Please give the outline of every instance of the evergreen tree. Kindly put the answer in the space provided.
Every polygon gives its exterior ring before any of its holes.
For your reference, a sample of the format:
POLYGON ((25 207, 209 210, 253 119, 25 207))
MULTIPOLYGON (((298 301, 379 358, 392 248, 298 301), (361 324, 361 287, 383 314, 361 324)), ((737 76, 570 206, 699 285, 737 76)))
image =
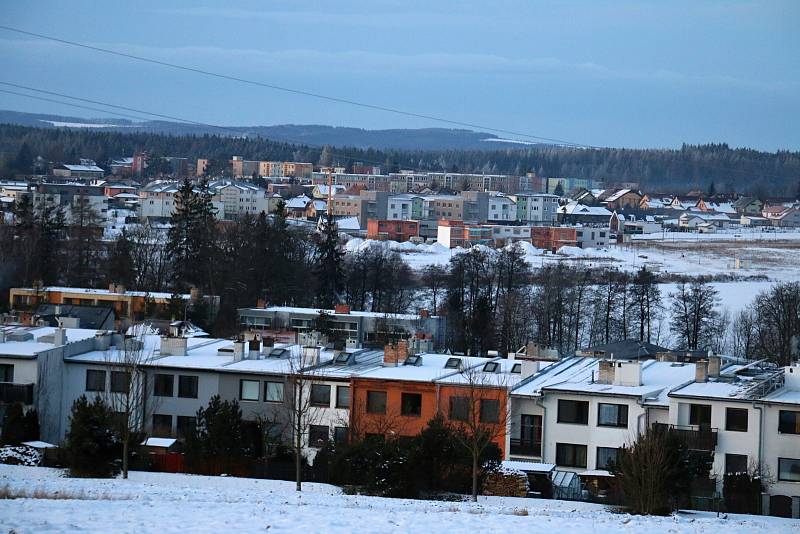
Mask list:
POLYGON ((113 248, 109 259, 108 276, 110 282, 119 283, 130 289, 137 289, 135 284, 136 274, 134 270, 134 263, 132 255, 132 245, 128 237, 126 229, 123 229, 116 241, 113 248))
POLYGON ((180 291, 188 288, 195 281, 191 280, 193 268, 195 247, 193 242, 194 230, 197 225, 197 195, 191 182, 185 178, 174 197, 174 210, 171 216, 171 225, 168 235, 168 241, 166 250, 171 266, 171 277, 173 289, 180 291))
POLYGON ((341 247, 337 226, 330 215, 326 214, 319 238, 316 262, 317 288, 317 305, 322 308, 332 308, 340 302, 344 279, 343 264, 344 252, 341 247))
POLYGON ((209 400, 207 407, 198 409, 196 416, 196 424, 194 430, 187 435, 185 449, 187 464, 192 471, 200 473, 213 474, 219 474, 227 472, 238 464, 247 453, 244 443, 242 429, 242 414, 238 403, 235 399, 231 401, 223 401, 216 395, 209 400))
POLYGON ((556 186, 553 194, 560 197, 563 197, 565 192, 563 187, 562 182, 558 182, 556 186))
POLYGON ((0 441, 3 445, 18 445, 27 441, 39 440, 39 430, 38 415, 36 410, 32 409, 25 411, 21 403, 12 403, 6 410, 2 424, 2 437, 0 441))
POLYGON ((111 477, 119 473, 122 443, 116 431, 115 415, 110 406, 99 396, 92 402, 88 401, 84 394, 73 403, 69 420, 69 430, 66 437, 65 451, 68 458, 70 472, 71 476, 84 477, 111 477))
POLYGON ((716 189, 714 180, 711 180, 708 190, 708 195, 711 199, 712 198, 716 195, 716 189))
POLYGON ((33 170, 33 164, 34 158, 30 147, 27 142, 23 142, 13 162, 13 167, 16 172, 20 174, 31 174, 33 170))

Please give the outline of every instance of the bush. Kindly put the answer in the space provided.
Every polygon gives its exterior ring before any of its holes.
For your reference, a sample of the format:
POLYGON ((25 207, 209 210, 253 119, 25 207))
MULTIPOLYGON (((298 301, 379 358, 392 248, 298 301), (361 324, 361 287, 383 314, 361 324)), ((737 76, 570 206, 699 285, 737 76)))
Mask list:
MULTIPOLYGON (((417 436, 386 440, 382 438, 370 437, 344 445, 328 445, 315 456, 314 469, 318 476, 327 475, 328 482, 342 486, 358 486, 368 493, 385 496, 414 498, 431 493, 448 492, 466 494, 470 493, 472 481, 472 461, 469 453, 459 442, 455 436, 456 430, 449 426, 440 415, 429 421, 428 426, 417 436)), ((484 467, 481 480, 500 463, 500 450, 494 445, 488 447, 480 463, 484 467)))
POLYGON ((111 408, 98 396, 91 404, 84 395, 74 402, 71 411, 69 432, 67 433, 65 449, 67 455, 70 475, 77 477, 112 477, 119 473, 122 450, 122 444, 118 435, 115 431, 116 425, 115 415, 111 408))
POLYGON ((624 501, 631 513, 638 514, 668 515, 677 505, 688 502, 692 482, 697 479, 707 478, 711 467, 711 454, 691 453, 679 438, 671 432, 653 428, 638 437, 636 441, 621 450, 616 463, 609 469, 616 477, 623 494, 624 501))
POLYGON ((41 460, 41 456, 34 448, 27 446, 6 446, 0 448, 0 464, 13 465, 34 466, 38 466, 41 460))
POLYGON ((753 473, 743 472, 745 473, 725 474, 723 481, 723 495, 727 511, 732 513, 751 514, 759 514, 761 494, 766 488, 760 475, 753 473))
POLYGON ((25 412, 21 403, 15 403, 7 408, 2 425, 2 436, 0 440, 4 445, 18 445, 24 442, 38 440, 39 438, 39 430, 38 415, 35 409, 31 409, 25 412))
POLYGON ((191 472, 201 474, 216 475, 242 469, 247 449, 243 443, 242 420, 241 410, 237 401, 223 401, 216 395, 210 399, 207 407, 199 409, 196 416, 196 425, 193 432, 187 434, 185 446, 185 460, 187 469, 191 472))

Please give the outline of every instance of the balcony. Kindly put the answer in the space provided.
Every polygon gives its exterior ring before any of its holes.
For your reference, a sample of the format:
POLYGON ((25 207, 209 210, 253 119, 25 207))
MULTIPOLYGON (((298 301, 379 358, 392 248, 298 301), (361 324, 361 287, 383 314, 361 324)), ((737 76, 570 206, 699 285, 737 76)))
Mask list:
POLYGON ((511 438, 510 443, 510 454, 513 455, 538 457, 541 456, 541 442, 525 439, 515 438, 511 438))
POLYGON ((687 426, 658 423, 654 423, 653 428, 665 430, 675 434, 686 446, 689 450, 704 451, 712 451, 716 448, 718 437, 717 429, 709 427, 687 426))
POLYGON ((0 404, 12 404, 17 402, 28 405, 33 404, 33 384, 21 384, 9 382, 0 382, 0 404))

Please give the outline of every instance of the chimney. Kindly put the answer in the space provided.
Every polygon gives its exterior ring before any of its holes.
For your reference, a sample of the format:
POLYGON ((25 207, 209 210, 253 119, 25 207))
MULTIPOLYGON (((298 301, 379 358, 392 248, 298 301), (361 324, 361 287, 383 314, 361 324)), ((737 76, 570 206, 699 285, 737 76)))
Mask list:
POLYGON ((386 345, 384 348, 384 366, 396 366, 402 364, 406 359, 408 355, 408 342, 405 340, 400 340, 393 344, 386 345))
POLYGON ((258 298, 256 307, 259 308, 267 308, 267 303, 266 299, 259 299, 258 298))
POLYGON ((703 383, 707 382, 708 378, 708 369, 709 365, 707 360, 700 360, 696 362, 696 371, 695 382, 699 383, 703 383))
POLYGON ((619 361, 613 362, 615 366, 614 373, 613 384, 623 386, 636 387, 642 385, 642 380, 641 363, 637 361, 624 362, 619 361))
POLYGON ((190 298, 191 302, 198 302, 201 298, 201 293, 199 288, 195 287, 191 287, 190 290, 190 298))
POLYGON ((260 336, 255 336, 254 338, 248 341, 248 358, 251 359, 257 360, 259 357, 261 349, 261 340, 260 336))
POLYGON ((521 379, 524 379, 534 375, 540 370, 540 361, 521 360, 521 379))
POLYGON ((715 355, 709 357, 708 364, 708 376, 711 377, 717 378, 720 376, 721 364, 721 357, 715 355))
POLYGON ((241 361, 247 357, 247 342, 237 339, 233 344, 234 363, 235 362, 241 361))
POLYGON ((423 309, 419 311, 419 316, 422 318, 428 318, 430 317, 430 313, 427 309, 423 309))
POLYGON ((614 382, 615 373, 614 362, 611 360, 599 360, 599 370, 597 383, 604 384, 613 384, 614 382))
POLYGON ((56 328, 53 334, 53 346, 61 346, 66 345, 68 340, 67 333, 65 329, 61 327, 56 328))
POLYGON ((335 310, 334 310, 336 314, 349 314, 351 310, 350 306, 346 304, 336 304, 335 306, 335 310))
POLYGON ((109 286, 109 292, 112 293, 122 294, 125 293, 125 288, 123 285, 116 283, 112 282, 109 286))
POLYGON ((4 343, 6 340, 6 334, 5 330, 0 330, 0 343, 4 343))
POLYGON ((320 347, 316 346, 304 346, 302 354, 302 360, 301 364, 303 368, 318 365, 320 357, 320 347))
POLYGON ((186 356, 187 352, 187 338, 178 336, 162 336, 160 344, 160 354, 163 356, 186 356))

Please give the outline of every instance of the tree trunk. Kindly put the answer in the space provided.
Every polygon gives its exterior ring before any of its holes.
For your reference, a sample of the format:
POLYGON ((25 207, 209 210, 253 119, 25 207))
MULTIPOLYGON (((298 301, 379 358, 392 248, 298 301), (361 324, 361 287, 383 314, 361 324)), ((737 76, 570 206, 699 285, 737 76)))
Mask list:
POLYGON ((472 492, 471 499, 473 502, 477 502, 478 488, 478 471, 479 467, 478 456, 477 454, 473 452, 472 465, 472 492))
POLYGON ((298 424, 298 428, 296 428, 295 445, 295 465, 296 487, 296 491, 302 491, 302 474, 301 451, 302 437, 301 430, 298 424))
POLYGON ((123 460, 122 469, 123 479, 128 479, 129 457, 129 444, 130 438, 127 434, 123 442, 123 460))

